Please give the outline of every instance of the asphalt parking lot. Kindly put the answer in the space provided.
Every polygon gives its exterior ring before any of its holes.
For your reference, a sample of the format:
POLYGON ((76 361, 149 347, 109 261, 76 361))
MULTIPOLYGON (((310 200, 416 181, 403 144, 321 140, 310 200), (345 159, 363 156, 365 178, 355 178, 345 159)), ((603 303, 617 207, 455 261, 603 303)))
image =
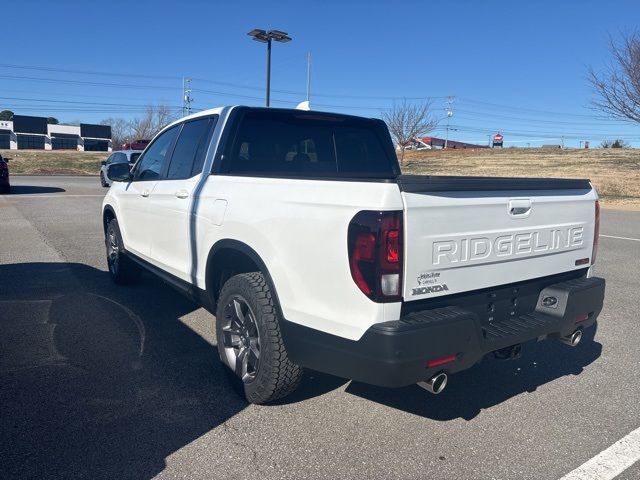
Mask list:
MULTIPOLYGON (((114 287, 106 272, 100 210, 104 192, 96 177, 13 177, 14 193, 0 199, 0 478, 293 478, 370 478, 559 479, 640 426, 640 317, 638 306, 640 291, 640 212, 603 211, 597 273, 607 279, 607 298, 595 338, 573 349, 558 342, 527 343, 519 360, 503 362, 488 358, 471 370, 450 377, 450 387, 437 398, 416 386, 391 391, 308 371, 297 394, 274 406, 249 406, 227 385, 215 348, 212 316, 149 275, 132 287, 114 287)), ((640 479, 640 464, 633 465, 617 478, 640 479)))

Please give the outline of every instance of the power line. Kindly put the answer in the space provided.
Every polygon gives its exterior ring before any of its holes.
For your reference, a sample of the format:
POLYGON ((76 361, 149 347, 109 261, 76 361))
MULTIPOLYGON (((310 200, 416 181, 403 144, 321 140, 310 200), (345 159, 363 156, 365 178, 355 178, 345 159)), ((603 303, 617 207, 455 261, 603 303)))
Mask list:
POLYGON ((466 118, 472 120, 494 118, 501 120, 530 123, 557 125, 576 125, 595 126, 599 125, 612 127, 618 125, 620 122, 596 122, 574 121, 550 120, 531 118, 515 117, 507 115, 495 114, 471 111, 464 109, 460 109, 457 111, 462 113, 461 118, 466 118))
MULTIPOLYGON (((462 107, 456 108, 456 114, 459 118, 474 121, 492 119, 492 123, 517 122, 533 126, 582 126, 580 136, 590 135, 615 136, 620 134, 601 133, 599 127, 627 126, 632 123, 613 120, 599 116, 546 110, 506 105, 463 97, 457 97, 462 107), (568 118, 578 118, 582 121, 572 121, 568 118), (474 110, 474 106, 479 107, 484 111, 474 110), (591 133, 587 132, 593 128, 598 130, 591 133), (556 120, 548 117, 564 117, 556 120)), ((57 111, 115 112, 128 113, 142 111, 149 107, 139 104, 62 100, 15 97, 0 97, 5 100, 11 100, 15 102, 42 102, 42 105, 13 104, 16 108, 36 110, 48 108, 57 111), (63 107, 47 105, 55 103, 68 104, 63 107)), ((134 83, 107 82, 75 79, 36 77, 23 75, 0 75, 0 79, 19 80, 65 85, 84 85, 92 87, 110 87, 132 89, 159 90, 175 92, 180 87, 159 84, 145 85, 134 83)), ((162 75, 150 75, 131 73, 105 72, 56 68, 43 66, 0 64, 4 68, 29 70, 79 75, 89 75, 177 81, 180 77, 162 75)), ((313 97, 362 100, 395 100, 402 99, 427 101, 435 99, 450 99, 451 97, 420 96, 418 97, 394 96, 355 95, 324 93, 315 93, 313 97)), ((188 92, 194 91, 206 96, 222 97, 255 101, 262 101, 262 96, 258 96, 221 90, 190 88, 188 92)), ((338 102, 313 104, 319 108, 368 111, 377 112, 388 109, 391 105, 351 105, 338 102)), ((262 91, 262 87, 250 86, 199 78, 193 79, 200 83, 225 86, 233 89, 262 91)), ((302 91, 273 89, 273 91, 285 95, 305 95, 302 91)), ((281 98, 273 100, 276 104, 293 106, 297 101, 281 98)), ((69 93, 63 93, 58 96, 100 98, 96 95, 80 95, 69 93)), ((543 134, 560 136, 562 133, 552 132, 543 134)), ((461 127, 460 131, 473 131, 468 127, 461 127)), ((493 129, 481 129, 476 131, 493 132, 493 129)), ((114 98, 111 96, 104 96, 101 98, 114 98)), ((189 108, 194 99, 190 99, 189 108)), ((514 133, 521 131, 515 128, 514 133)), ((179 107, 172 107, 180 111, 179 107)))
MULTIPOLYGON (((31 101, 38 102, 64 103, 65 104, 91 105, 96 106, 112 106, 133 107, 137 107, 148 108, 149 105, 141 104, 110 103, 98 102, 88 102, 65 100, 41 99, 34 98, 16 97, 4 97, 0 96, 0 99, 5 100, 31 101)), ((178 107, 169 107, 172 108, 180 108, 178 107)))
POLYGON ((181 77, 142 74, 130 73, 105 72, 82 70, 63 69, 43 66, 33 66, 9 64, 0 64, 0 68, 5 68, 29 70, 65 73, 92 75, 105 76, 138 78, 157 79, 180 80, 181 77))
MULTIPOLYGON (((54 68, 52 67, 27 65, 5 64, 0 64, 0 68, 4 68, 28 70, 61 73, 67 73, 100 76, 120 77, 154 79, 180 81, 182 77, 174 76, 111 72, 54 68)), ((368 100, 376 99, 381 100, 398 100, 402 99, 413 100, 430 100, 447 98, 444 96, 385 96, 344 94, 328 93, 313 94, 320 97, 335 98, 350 98, 368 100)), ((219 81, 197 77, 190 77, 194 80, 204 83, 231 87, 241 89, 247 89, 257 91, 262 91, 263 87, 245 85, 236 83, 219 81)), ((294 90, 272 89, 272 91, 288 95, 305 95, 305 92, 301 90, 294 90)))
POLYGON ((567 112, 551 111, 547 110, 533 109, 526 107, 511 106, 483 101, 476 100, 465 97, 461 97, 460 100, 464 103, 480 104, 489 107, 508 110, 512 110, 520 112, 526 112, 544 115, 552 115, 576 117, 589 118, 593 118, 593 115, 571 113, 567 112))
POLYGON ((0 75, 0 78, 19 80, 38 81, 48 83, 60 83, 76 85, 84 85, 108 87, 120 87, 142 89, 153 89, 176 90, 175 87, 155 85, 124 84, 120 83, 96 82, 77 80, 52 79, 48 78, 23 76, 11 75, 0 75))

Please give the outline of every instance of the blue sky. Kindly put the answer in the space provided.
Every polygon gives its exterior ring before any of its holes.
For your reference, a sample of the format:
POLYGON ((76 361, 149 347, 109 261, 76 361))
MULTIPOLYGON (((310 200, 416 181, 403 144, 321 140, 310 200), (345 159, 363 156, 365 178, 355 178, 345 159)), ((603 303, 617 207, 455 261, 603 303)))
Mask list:
MULTIPOLYGON (((4 5, 2 42, 5 54, 0 61, 0 109, 9 108, 17 113, 55 116, 62 121, 98 121, 106 117, 139 115, 145 105, 162 103, 179 108, 183 76, 191 77, 196 110, 226 104, 264 104, 265 46, 250 40, 246 33, 255 27, 286 30, 294 39, 288 44, 274 44, 272 70, 272 100, 274 106, 294 106, 305 97, 307 51, 312 55, 311 104, 316 109, 379 117, 382 110, 405 98, 417 103, 429 97, 436 116, 445 117, 445 96, 455 96, 451 138, 486 143, 491 132, 504 131, 507 144, 523 146, 565 142, 567 146, 578 146, 580 139, 598 143, 604 138, 621 137, 640 147, 640 126, 601 118, 588 107, 593 94, 586 80, 587 67, 603 68, 608 62, 607 38, 638 28, 640 2, 623 0, 595 1, 403 1, 385 2, 363 1, 162 1, 111 2, 8 0, 4 5)), ((434 135, 444 136, 444 121, 434 135)))

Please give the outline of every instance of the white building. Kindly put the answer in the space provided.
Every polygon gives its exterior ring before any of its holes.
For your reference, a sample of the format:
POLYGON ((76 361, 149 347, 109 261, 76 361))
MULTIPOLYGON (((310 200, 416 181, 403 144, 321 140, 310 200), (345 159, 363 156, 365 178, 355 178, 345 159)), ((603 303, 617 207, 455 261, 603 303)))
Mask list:
POLYGON ((9 149, 13 150, 22 149, 59 150, 98 151, 112 152, 111 127, 107 125, 81 124, 77 126, 72 125, 48 124, 46 117, 38 117, 14 115, 12 121, 0 121, 0 149, 9 149))

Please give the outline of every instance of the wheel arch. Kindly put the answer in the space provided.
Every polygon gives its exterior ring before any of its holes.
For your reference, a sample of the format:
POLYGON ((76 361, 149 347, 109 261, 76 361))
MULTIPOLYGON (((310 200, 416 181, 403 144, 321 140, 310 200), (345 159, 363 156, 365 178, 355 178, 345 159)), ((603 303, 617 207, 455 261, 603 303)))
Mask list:
POLYGON ((107 228, 108 224, 112 219, 117 218, 114 210, 112 206, 110 205, 106 205, 103 209, 102 221, 103 225, 103 230, 106 235, 107 228))
POLYGON ((278 313, 282 319, 282 313, 276 288, 270 272, 259 254, 250 246, 240 241, 231 239, 223 239, 216 242, 209 251, 206 266, 206 290, 212 305, 217 306, 218 296, 225 282, 234 275, 258 271, 263 274, 278 308, 278 313))

